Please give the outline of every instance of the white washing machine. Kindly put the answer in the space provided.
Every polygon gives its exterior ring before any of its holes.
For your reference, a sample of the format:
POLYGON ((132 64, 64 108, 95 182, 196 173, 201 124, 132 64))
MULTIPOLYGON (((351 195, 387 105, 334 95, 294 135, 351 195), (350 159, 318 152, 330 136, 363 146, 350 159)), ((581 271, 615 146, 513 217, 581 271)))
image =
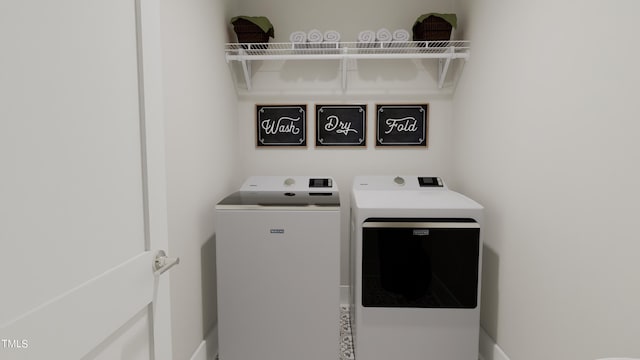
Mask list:
POLYGON ((283 360, 303 359, 318 360, 337 359, 339 351, 339 299, 340 204, 338 190, 334 180, 328 177, 270 177, 250 177, 239 190, 219 202, 216 207, 216 244, 219 354, 221 360, 283 360))
POLYGON ((467 197, 448 189, 440 178, 411 176, 361 176, 354 179, 351 206, 352 286, 351 297, 352 323, 356 360, 477 360, 479 343, 479 316, 482 237, 482 206, 467 197))

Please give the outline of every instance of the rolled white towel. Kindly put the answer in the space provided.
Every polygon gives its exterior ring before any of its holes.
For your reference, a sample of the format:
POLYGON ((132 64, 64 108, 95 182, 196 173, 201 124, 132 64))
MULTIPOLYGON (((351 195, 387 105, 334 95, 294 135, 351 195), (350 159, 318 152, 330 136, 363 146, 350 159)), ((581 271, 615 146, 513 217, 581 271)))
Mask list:
POLYGON ((303 43, 307 41, 307 33, 303 31, 295 31, 290 34, 290 42, 295 43, 303 43))
POLYGON ((389 30, 385 28, 380 28, 376 33, 376 40, 379 41, 391 41, 392 39, 392 34, 389 30))
POLYGON ((307 34, 307 41, 313 43, 318 43, 323 41, 323 33, 320 31, 316 29, 311 29, 307 34))
POLYGON ((403 29, 397 29, 399 30, 395 30, 392 35, 393 41, 409 41, 410 39, 410 34, 407 30, 403 29))
POLYGON ((358 42, 367 43, 375 42, 376 38, 376 34, 374 31, 370 30, 364 30, 366 31, 361 31, 358 35, 358 42))
POLYGON ((333 30, 329 30, 325 32, 323 38, 325 42, 339 42, 341 37, 339 32, 333 30))

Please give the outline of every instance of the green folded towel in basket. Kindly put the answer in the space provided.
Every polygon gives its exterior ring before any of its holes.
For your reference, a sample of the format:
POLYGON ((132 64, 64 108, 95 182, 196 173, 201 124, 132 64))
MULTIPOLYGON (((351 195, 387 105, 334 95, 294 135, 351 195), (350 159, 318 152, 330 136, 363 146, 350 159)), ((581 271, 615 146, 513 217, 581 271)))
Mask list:
POLYGON ((432 13, 428 13, 422 15, 418 18, 414 24, 414 25, 420 23, 430 16, 434 16, 439 17, 443 19, 452 25, 453 29, 457 27, 457 18, 456 14, 452 14, 432 13))
POLYGON ((243 19, 251 22, 261 28, 263 32, 268 34, 272 39, 274 36, 274 28, 272 24, 267 17, 261 16, 237 16, 232 18, 230 22, 233 24, 237 19, 243 19))

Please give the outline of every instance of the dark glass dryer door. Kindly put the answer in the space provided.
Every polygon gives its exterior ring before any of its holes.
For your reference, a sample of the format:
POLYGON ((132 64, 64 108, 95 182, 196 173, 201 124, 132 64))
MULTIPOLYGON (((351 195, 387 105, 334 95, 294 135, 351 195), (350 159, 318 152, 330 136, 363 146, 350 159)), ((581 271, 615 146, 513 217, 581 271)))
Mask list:
POLYGON ((480 225, 472 219, 368 219, 363 225, 362 282, 362 305, 366 307, 452 308, 475 308, 477 304, 480 240, 480 225))

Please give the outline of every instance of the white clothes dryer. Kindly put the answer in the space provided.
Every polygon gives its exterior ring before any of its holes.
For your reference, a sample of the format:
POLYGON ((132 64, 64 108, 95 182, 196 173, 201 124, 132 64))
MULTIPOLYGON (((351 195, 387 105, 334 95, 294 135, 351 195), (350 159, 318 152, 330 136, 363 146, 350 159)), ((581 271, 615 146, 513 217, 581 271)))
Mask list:
POLYGON ((351 206, 351 281, 352 321, 355 356, 357 360, 478 360, 480 284, 482 241, 482 206, 465 196, 450 190, 440 178, 411 176, 361 176, 354 179, 351 206))
POLYGON ((318 360, 337 359, 339 352, 339 320, 340 302, 339 297, 340 205, 338 189, 333 179, 328 177, 271 176, 249 178, 239 190, 219 202, 216 207, 216 239, 219 360, 267 360, 300 359, 318 360))

